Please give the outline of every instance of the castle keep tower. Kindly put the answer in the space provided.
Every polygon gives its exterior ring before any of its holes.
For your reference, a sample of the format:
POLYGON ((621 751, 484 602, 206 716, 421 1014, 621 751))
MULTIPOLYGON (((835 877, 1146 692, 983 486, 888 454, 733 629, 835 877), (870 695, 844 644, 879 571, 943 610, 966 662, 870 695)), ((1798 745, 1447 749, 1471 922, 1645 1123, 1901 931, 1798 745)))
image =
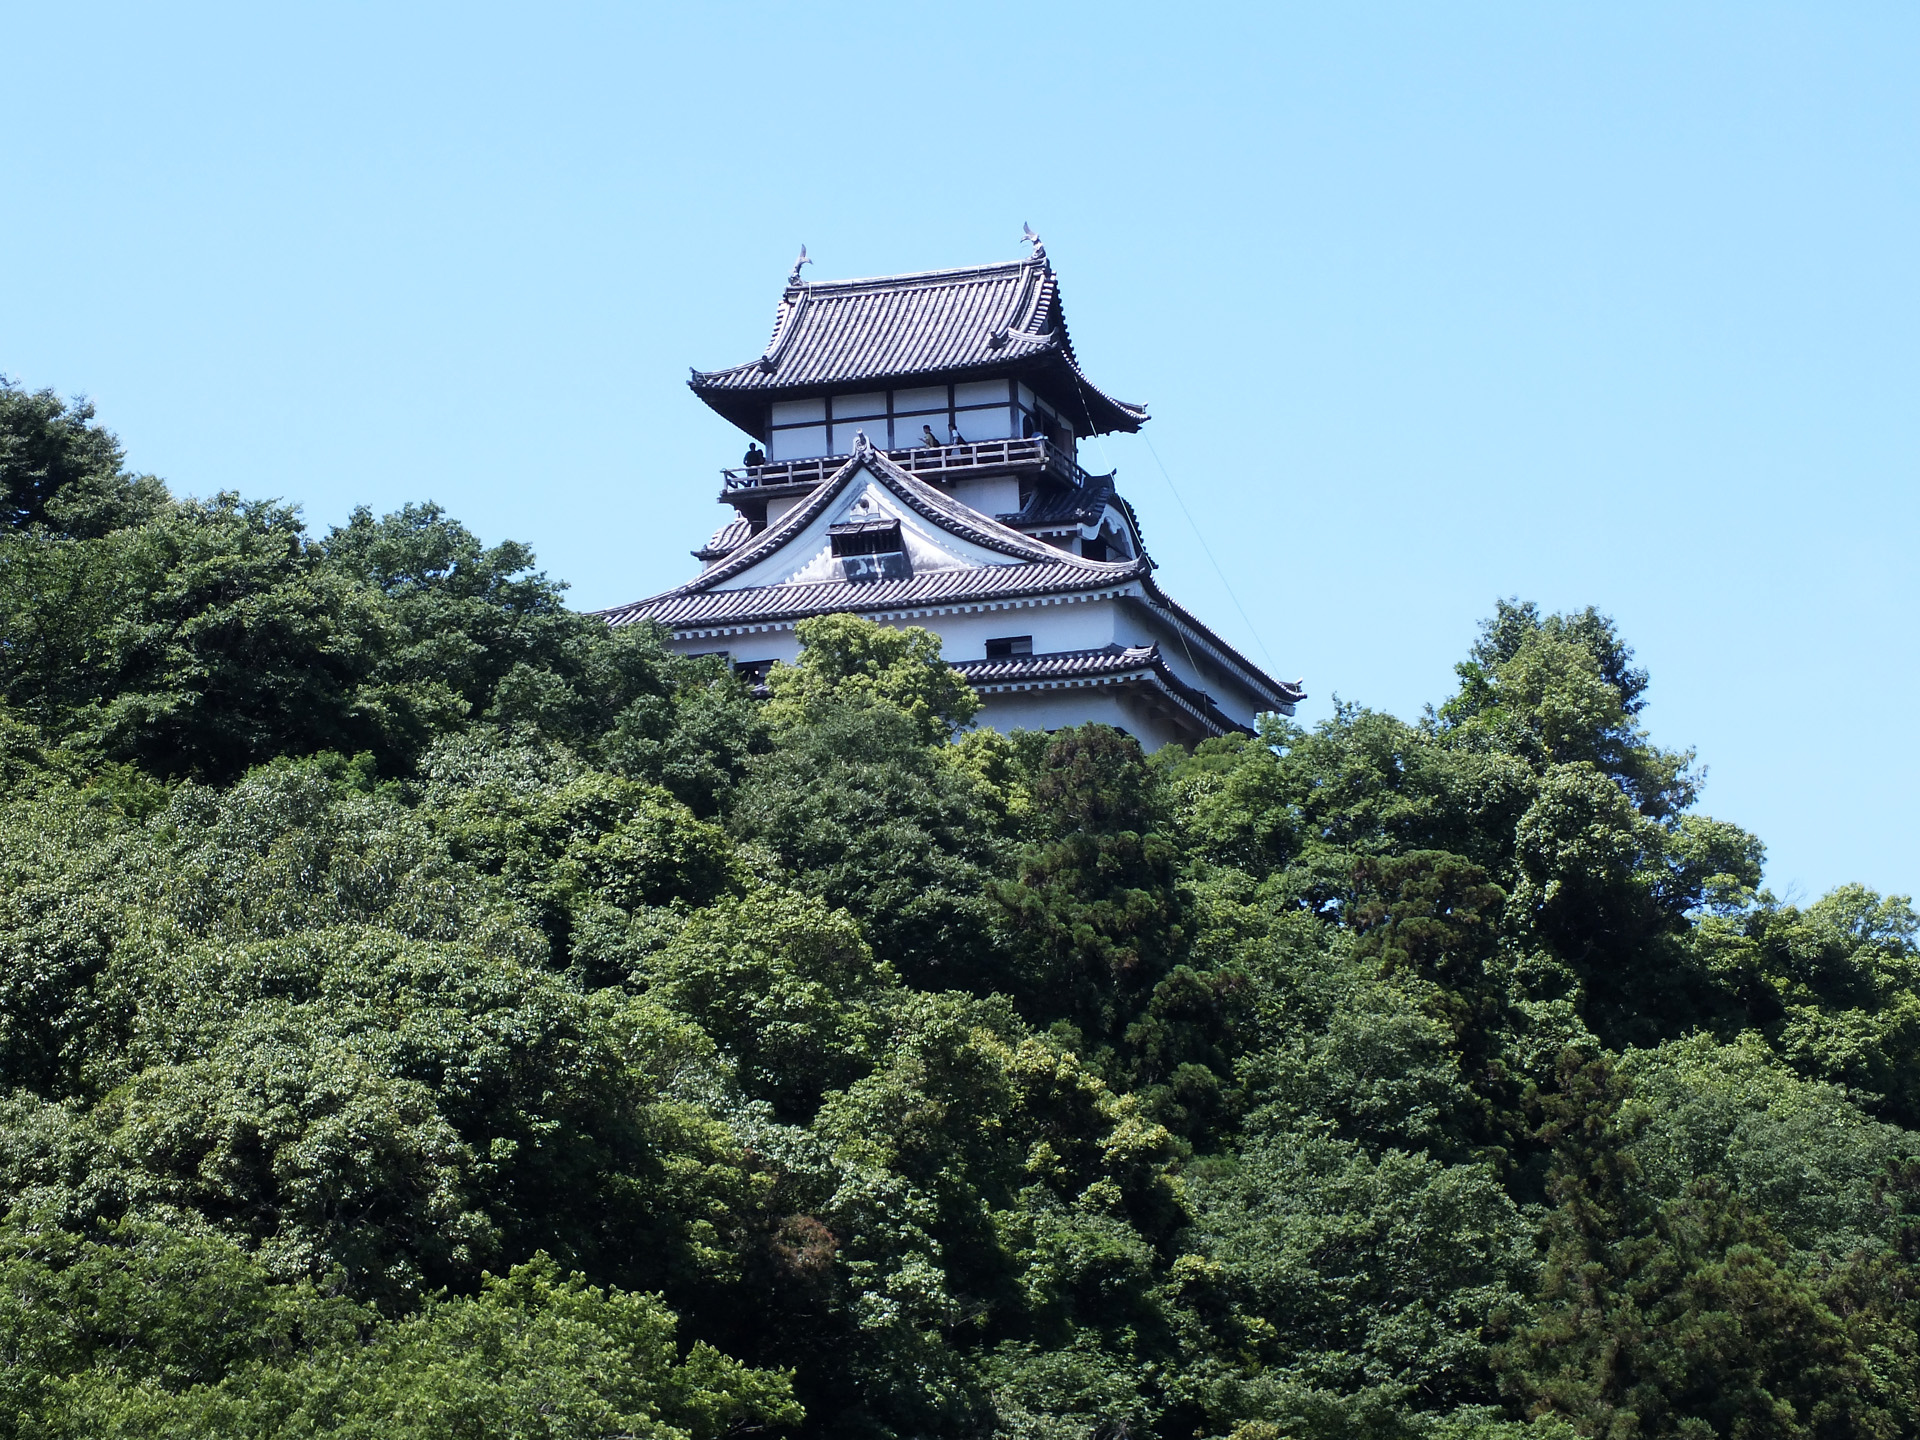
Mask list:
POLYGON ((1062 312, 1057 279, 1036 236, 1029 259, 1015 263, 830 283, 803 282, 804 249, 782 295, 766 352, 746 364, 691 376, 693 392, 755 441, 742 468, 724 470, 720 501, 736 513, 694 554, 707 568, 690 583, 602 614, 613 625, 658 621, 681 653, 724 652, 748 674, 797 656, 796 622, 814 615, 849 611, 886 624, 925 626, 942 636, 944 657, 968 678, 985 702, 980 721, 1003 731, 1103 721, 1132 732, 1148 749, 1252 727, 1261 712, 1292 714, 1302 689, 1270 678, 1159 589, 1131 506, 1116 492, 1113 475, 1091 475, 1078 464, 1078 442, 1093 435, 1140 429, 1147 409, 1109 397, 1081 372, 1062 312))

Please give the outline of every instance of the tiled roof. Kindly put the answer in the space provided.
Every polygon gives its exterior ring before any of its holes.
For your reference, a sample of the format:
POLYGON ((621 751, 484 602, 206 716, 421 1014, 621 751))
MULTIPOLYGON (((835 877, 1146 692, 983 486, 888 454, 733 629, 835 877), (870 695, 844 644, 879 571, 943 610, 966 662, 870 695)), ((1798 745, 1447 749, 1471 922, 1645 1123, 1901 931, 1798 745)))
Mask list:
POLYGON ((706 563, 723 558, 744 544, 752 535, 752 525, 745 517, 738 517, 718 529, 702 547, 692 553, 695 558, 706 563))
POLYGON ((1008 684, 1038 680, 1115 675, 1150 667, 1159 662, 1158 647, 1153 645, 1125 647, 1111 644, 1099 648, 951 662, 952 667, 965 675, 974 685, 1008 684))
POLYGON ((1091 524, 1098 520, 1110 505, 1123 510, 1132 519, 1131 507, 1118 496, 1112 475, 1089 477, 1084 485, 1073 487, 1053 485, 1038 487, 1024 509, 1014 514, 998 516, 1004 523, 1017 527, 1030 527, 1051 524, 1091 524))
POLYGON ((1114 489, 1111 477, 1101 477, 1079 487, 1049 486, 1039 487, 1024 509, 1016 514, 1000 516, 1004 523, 1017 527, 1051 524, 1089 524, 1097 521, 1113 498, 1114 489))
POLYGON ((898 580, 840 581, 700 591, 687 587, 597 614, 616 627, 649 618, 671 627, 780 621, 827 613, 858 612, 1018 598, 1027 595, 1099 590, 1146 574, 1146 562, 1106 566, 1103 573, 1092 572, 1083 564, 1033 562, 935 571, 898 580))
POLYGON ((881 480, 896 498, 937 526, 976 545, 1020 560, 1063 561, 1100 571, 1112 568, 1105 563, 1072 557, 980 513, 920 479, 876 449, 862 436, 857 438, 855 450, 830 480, 820 485, 777 522, 684 588, 711 588, 747 570, 782 547, 832 504, 855 474, 863 470, 881 480))
POLYGON ((1141 550, 1144 546, 1137 517, 1130 503, 1117 494, 1112 475, 1090 478, 1085 485, 1078 487, 1043 487, 1037 490, 1025 509, 1016 513, 999 515, 997 519, 1009 526, 1029 533, 1096 524, 1110 505, 1122 512, 1131 528, 1135 547, 1141 550))
POLYGON ((1124 647, 1114 643, 1101 648, 951 663, 973 685, 984 690, 1046 688, 1066 686, 1145 683, 1159 690, 1217 733, 1246 729, 1221 711, 1210 695, 1183 681, 1167 666, 1156 644, 1124 647))
POLYGON ((962 603, 977 599, 1012 598, 1034 593, 1090 591, 1147 577, 1153 565, 1146 557, 1124 562, 1102 562, 1073 555, 1022 534, 975 511, 918 478, 863 442, 834 478, 819 487, 772 526, 683 586, 632 604, 596 613, 618 626, 649 618, 674 626, 781 619, 844 610, 867 611, 925 604, 962 603), (898 500, 947 532, 1009 558, 1009 563, 933 571, 908 578, 728 588, 721 586, 773 554, 815 520, 862 470, 880 480, 898 500))
POLYGON ((781 298, 771 339, 759 359, 723 370, 694 372, 688 384, 726 418, 764 439, 764 400, 777 393, 821 393, 851 384, 880 384, 970 374, 1022 374, 1094 433, 1136 430, 1147 417, 1145 407, 1115 400, 1091 384, 1080 370, 1060 306, 1057 279, 1044 257, 1011 263, 878 278, 790 285, 781 298))
POLYGON ((1266 691, 1284 713, 1293 714, 1292 707, 1307 697, 1302 682, 1277 682, 1172 598, 1149 576, 1142 587, 1149 600, 1192 637, 1192 642, 1212 651, 1257 688, 1266 691))
MULTIPOLYGON (((747 624, 781 624, 821 613, 876 613, 1050 595, 1088 595, 1109 589, 1118 594, 1134 593, 1180 632, 1183 645, 1211 654, 1277 709, 1289 714, 1305 694, 1300 685, 1275 681, 1164 593, 1152 578, 1153 562, 1144 555, 1127 562, 1096 561, 1057 549, 983 515, 924 482, 863 441, 841 469, 772 526, 754 535, 689 583, 650 598, 595 613, 615 627, 650 620, 678 629, 747 624), (1008 562, 926 572, 906 578, 724 588, 725 583, 774 554, 822 515, 862 471, 874 477, 903 504, 948 532, 1008 558, 1008 562)), ((1039 656, 992 662, 963 662, 960 668, 988 663, 1024 666, 1055 662, 1055 657, 1039 656)), ((1096 667, 1062 675, 1110 673, 1097 668, 1122 662, 1088 658, 1074 663, 1096 667)), ((1168 671, 1163 685, 1176 695, 1182 682, 1168 671)), ((734 527, 728 526, 709 543, 720 543, 734 527)))

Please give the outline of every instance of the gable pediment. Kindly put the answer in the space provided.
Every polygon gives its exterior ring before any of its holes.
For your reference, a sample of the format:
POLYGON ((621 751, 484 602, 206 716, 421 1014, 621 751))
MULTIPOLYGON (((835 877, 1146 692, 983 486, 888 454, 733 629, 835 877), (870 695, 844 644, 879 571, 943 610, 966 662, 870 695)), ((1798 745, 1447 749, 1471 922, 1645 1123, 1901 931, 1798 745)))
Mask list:
POLYGON ((965 505, 897 465, 861 439, 843 467, 773 525, 679 588, 601 613, 614 625, 649 619, 676 626, 702 616, 709 620, 800 616, 910 601, 946 603, 1047 593, 1080 594, 1116 584, 1140 583, 1152 570, 1145 556, 1113 564, 1047 545, 965 505))
POLYGON ((901 545, 914 574, 929 574, 949 570, 1018 564, 1029 558, 979 544, 909 504, 864 463, 855 462, 856 469, 839 487, 839 492, 780 539, 779 543, 711 589, 743 589, 770 586, 816 584, 842 577, 833 546, 834 531, 851 527, 898 526, 901 545))

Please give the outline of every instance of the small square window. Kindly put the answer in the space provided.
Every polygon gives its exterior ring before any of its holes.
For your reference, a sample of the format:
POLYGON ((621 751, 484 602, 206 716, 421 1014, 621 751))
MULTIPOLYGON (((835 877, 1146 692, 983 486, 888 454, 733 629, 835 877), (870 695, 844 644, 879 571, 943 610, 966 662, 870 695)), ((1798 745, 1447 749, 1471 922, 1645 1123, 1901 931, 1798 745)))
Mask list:
POLYGON ((1028 656, 1033 653, 1033 637, 1029 635, 990 639, 986 641, 986 658, 990 660, 1028 656))

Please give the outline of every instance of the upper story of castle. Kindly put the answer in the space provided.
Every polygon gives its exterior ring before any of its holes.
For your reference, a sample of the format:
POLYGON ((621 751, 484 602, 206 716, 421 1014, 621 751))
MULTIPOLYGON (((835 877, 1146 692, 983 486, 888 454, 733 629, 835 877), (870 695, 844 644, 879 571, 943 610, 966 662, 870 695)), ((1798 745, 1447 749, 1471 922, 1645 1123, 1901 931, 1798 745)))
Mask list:
POLYGON ((1115 399, 1087 379, 1074 352, 1055 274, 1036 235, 1027 258, 1009 263, 844 281, 808 282, 804 249, 780 297, 771 336, 761 356, 742 365, 692 374, 689 385, 702 400, 754 440, 743 465, 725 470, 722 500, 740 512, 743 535, 758 532, 841 467, 861 436, 898 465, 988 516, 1029 519, 1018 528, 1098 553, 1111 544, 1132 554, 1138 535, 1106 476, 1091 475, 1079 464, 1079 443, 1096 434, 1137 431, 1147 418, 1146 407, 1115 399), (1098 517, 1114 510, 1104 529, 1098 517))

